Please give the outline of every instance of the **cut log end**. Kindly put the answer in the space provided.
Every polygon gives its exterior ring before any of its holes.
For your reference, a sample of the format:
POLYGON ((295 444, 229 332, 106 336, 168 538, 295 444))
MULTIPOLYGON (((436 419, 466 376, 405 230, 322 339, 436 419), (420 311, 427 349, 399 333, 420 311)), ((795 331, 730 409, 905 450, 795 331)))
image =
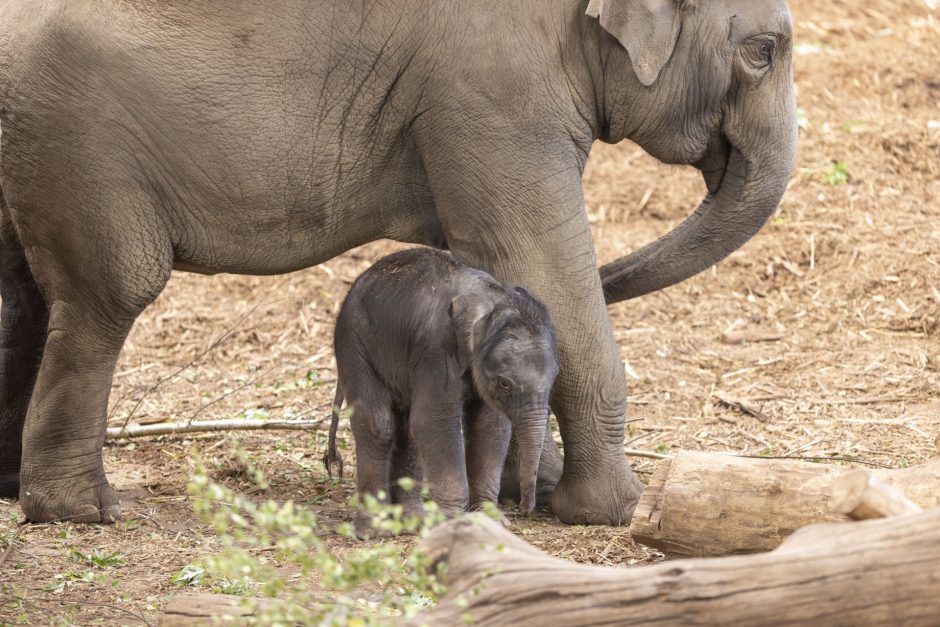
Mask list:
POLYGON ((748 458, 710 453, 680 451, 673 459, 659 465, 641 498, 630 527, 633 540, 662 551, 671 557, 703 557, 751 553, 773 549, 796 530, 814 523, 844 521, 848 512, 855 518, 891 516, 940 506, 940 459, 920 466, 895 470, 878 470, 873 474, 861 469, 862 475, 847 476, 844 491, 835 493, 834 486, 847 469, 841 466, 783 459, 748 458), (838 510, 833 508, 834 493, 836 503, 841 503, 838 510))
POLYGON ((862 469, 854 469, 836 478, 833 487, 833 511, 855 520, 864 520, 923 512, 922 508, 914 503, 898 490, 888 485, 869 471, 862 469))

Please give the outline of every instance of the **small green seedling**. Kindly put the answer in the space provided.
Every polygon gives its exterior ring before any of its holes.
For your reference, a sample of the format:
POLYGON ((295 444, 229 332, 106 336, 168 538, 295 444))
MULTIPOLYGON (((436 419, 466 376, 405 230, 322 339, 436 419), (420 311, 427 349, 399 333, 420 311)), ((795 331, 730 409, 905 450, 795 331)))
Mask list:
POLYGON ((86 554, 71 546, 68 552, 68 558, 73 561, 88 563, 102 568, 114 566, 121 566, 125 564, 125 560, 121 554, 116 552, 112 553, 106 553, 99 549, 96 549, 89 554, 86 554))
POLYGON ((822 183, 831 186, 841 185, 849 182, 852 177, 845 162, 837 161, 821 172, 822 183))

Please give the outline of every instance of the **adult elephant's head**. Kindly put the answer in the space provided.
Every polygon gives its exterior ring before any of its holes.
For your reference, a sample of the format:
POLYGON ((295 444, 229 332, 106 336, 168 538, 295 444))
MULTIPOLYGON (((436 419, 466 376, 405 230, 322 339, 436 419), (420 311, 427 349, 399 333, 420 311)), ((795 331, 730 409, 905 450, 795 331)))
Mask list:
POLYGON ((639 296, 675 284, 713 265, 747 242, 773 213, 787 185, 795 158, 797 127, 791 63, 791 18, 785 0, 591 0, 586 13, 599 20, 590 22, 604 60, 602 139, 613 142, 628 137, 664 163, 692 164, 701 170, 709 192, 694 213, 674 230, 653 243, 600 269, 607 303, 639 296))

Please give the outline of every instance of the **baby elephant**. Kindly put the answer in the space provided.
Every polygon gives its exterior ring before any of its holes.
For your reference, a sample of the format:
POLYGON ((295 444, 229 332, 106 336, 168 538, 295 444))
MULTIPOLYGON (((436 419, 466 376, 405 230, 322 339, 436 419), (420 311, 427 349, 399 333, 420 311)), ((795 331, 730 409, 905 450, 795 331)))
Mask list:
POLYGON ((338 383, 328 451, 324 460, 331 475, 333 463, 342 463, 335 449, 335 431, 339 408, 345 398, 352 411, 351 421, 357 450, 357 486, 360 494, 378 495, 381 490, 412 515, 421 515, 420 491, 405 493, 396 487, 400 478, 409 477, 420 487, 422 475, 429 481, 431 496, 446 515, 497 500, 502 470, 512 430, 516 435, 522 512, 531 512, 535 505, 537 468, 549 417, 549 395, 558 370, 554 332, 546 307, 521 287, 506 287, 482 271, 475 270, 446 253, 430 249, 410 249, 383 258, 357 278, 344 302, 336 324, 335 337, 338 383))

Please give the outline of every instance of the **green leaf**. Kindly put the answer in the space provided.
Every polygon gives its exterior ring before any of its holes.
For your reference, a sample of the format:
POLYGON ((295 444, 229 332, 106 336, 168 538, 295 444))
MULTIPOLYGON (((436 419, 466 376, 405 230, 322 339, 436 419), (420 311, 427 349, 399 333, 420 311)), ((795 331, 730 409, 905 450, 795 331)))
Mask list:
POLYGON ((851 175, 845 162, 837 161, 832 163, 829 167, 823 170, 821 174, 823 184, 834 186, 845 184, 851 180, 851 175))

